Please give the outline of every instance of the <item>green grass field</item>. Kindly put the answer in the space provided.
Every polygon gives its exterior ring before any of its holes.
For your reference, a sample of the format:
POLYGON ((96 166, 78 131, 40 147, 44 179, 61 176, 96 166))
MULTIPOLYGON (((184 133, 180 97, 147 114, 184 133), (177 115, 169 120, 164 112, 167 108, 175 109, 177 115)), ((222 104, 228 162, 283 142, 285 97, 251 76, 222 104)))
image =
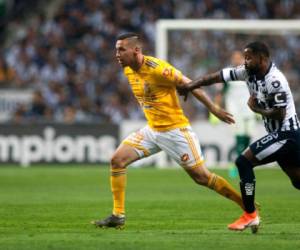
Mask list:
MULTIPOLYGON (((242 232, 236 232, 228 231, 226 226, 241 214, 239 207, 227 200, 220 197, 211 191, 196 185, 189 178, 181 169, 171 169, 161 170, 149 168, 141 169, 129 169, 127 196, 127 221, 125 230, 105 229, 99 229, 88 223, 92 220, 111 214, 111 196, 108 177, 109 173, 108 167, 90 167, 55 166, 23 168, 6 166, 0 168, 0 250, 16 249, 29 250, 42 249, 111 249, 150 249, 212 249, 290 249, 300 249, 300 193, 291 186, 287 177, 279 170, 257 170, 257 198, 262 206, 261 215, 263 219, 262 227, 257 235, 252 235, 249 230, 242 232)), ((227 174, 224 170, 216 172, 227 178, 227 174)), ((238 187, 238 180, 230 180, 234 185, 238 187)))

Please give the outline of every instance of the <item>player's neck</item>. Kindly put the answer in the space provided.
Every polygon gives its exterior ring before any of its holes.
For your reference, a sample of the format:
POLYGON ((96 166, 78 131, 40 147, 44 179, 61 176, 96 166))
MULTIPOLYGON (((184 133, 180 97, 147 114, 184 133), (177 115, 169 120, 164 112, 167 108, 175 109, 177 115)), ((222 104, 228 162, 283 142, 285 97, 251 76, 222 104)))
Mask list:
POLYGON ((135 71, 138 71, 141 67, 144 61, 144 55, 142 54, 138 54, 137 57, 137 59, 134 64, 130 65, 130 68, 135 71))
POLYGON ((264 77, 269 71, 272 63, 269 61, 267 61, 267 62, 263 64, 261 69, 259 73, 257 75, 257 79, 261 79, 264 78, 264 77))

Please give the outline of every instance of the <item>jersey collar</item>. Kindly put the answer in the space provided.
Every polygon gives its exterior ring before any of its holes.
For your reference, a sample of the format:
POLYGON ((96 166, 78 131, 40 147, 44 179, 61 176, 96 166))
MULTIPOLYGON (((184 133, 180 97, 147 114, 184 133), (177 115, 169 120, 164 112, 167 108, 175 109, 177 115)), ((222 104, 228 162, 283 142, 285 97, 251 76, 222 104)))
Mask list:
POLYGON ((261 80, 265 80, 266 75, 269 73, 273 65, 273 61, 272 63, 271 61, 266 72, 263 76, 258 78, 256 75, 252 75, 256 78, 254 79, 261 80))
POLYGON ((270 71, 273 65, 273 64, 274 63, 270 62, 269 66, 264 76, 265 77, 270 71))

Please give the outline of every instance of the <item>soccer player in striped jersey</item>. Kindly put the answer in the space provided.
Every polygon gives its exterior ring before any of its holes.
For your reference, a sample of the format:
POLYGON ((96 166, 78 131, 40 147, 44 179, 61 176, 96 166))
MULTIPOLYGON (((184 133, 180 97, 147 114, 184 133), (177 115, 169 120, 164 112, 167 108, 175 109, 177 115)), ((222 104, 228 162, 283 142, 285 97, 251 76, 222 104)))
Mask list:
MULTIPOLYGON (((147 126, 136 132, 129 135, 120 145, 112 157, 111 162, 111 186, 113 197, 113 214, 102 220, 94 221, 92 223, 99 227, 112 227, 119 228, 124 226, 125 222, 125 198, 126 176, 126 167, 133 162, 163 150, 179 164, 180 164, 196 183, 210 188, 225 197, 230 199, 243 208, 243 202, 240 194, 222 177, 210 172, 205 166, 198 138, 193 131, 187 118, 184 114, 178 99, 176 88, 179 84, 187 83, 191 81, 178 70, 165 61, 149 56, 143 54, 141 42, 137 34, 128 33, 118 37, 116 44, 116 57, 119 63, 124 68, 124 73, 128 80, 133 92, 139 103, 144 113, 147 120, 147 126)), ((200 101, 215 115, 223 121, 230 124, 234 122, 232 115, 217 107, 208 97, 202 89, 193 90, 193 95, 200 101)))
MULTIPOLYGON (((221 106, 223 102, 227 111, 231 113, 235 117, 235 122, 234 126, 231 126, 233 131, 235 135, 235 144, 234 151, 229 154, 234 153, 234 156, 240 155, 249 145, 251 140, 250 136, 255 126, 256 114, 245 104, 245 100, 248 100, 249 96, 249 92, 247 86, 244 81, 226 81, 223 85, 223 89, 217 94, 215 99, 217 104, 221 106)), ((244 63, 244 59, 242 51, 234 51, 230 57, 231 67, 236 67, 244 63)), ((238 171, 234 164, 230 164, 229 169, 229 175, 232 177, 238 177, 238 171)))
POLYGON ((215 73, 202 76, 195 80, 187 84, 181 85, 178 90, 180 94, 186 96, 188 92, 198 88, 220 82, 233 81, 245 81, 247 85, 250 95, 248 105, 252 111, 262 115, 264 122, 265 128, 268 134, 251 144, 236 160, 236 165, 239 171, 240 179, 240 187, 245 209, 244 214, 237 220, 227 227, 232 230, 243 230, 248 227, 251 227, 255 233, 259 225, 259 217, 254 204, 255 190, 255 177, 253 167, 273 162, 277 162, 282 169, 289 177, 294 187, 300 190, 300 124, 296 112, 292 94, 287 80, 283 74, 270 59, 269 49, 263 42, 252 42, 245 47, 244 52, 244 64, 234 68, 226 68, 215 73))

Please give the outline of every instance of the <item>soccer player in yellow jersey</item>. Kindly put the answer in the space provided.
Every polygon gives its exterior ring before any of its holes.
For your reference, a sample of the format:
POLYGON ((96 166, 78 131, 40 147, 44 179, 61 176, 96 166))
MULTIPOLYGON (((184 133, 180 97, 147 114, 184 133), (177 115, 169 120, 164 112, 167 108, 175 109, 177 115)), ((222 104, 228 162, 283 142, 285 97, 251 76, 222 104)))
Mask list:
MULTIPOLYGON (((142 46, 138 35, 133 33, 128 33, 118 37, 116 44, 116 57, 119 63, 122 67, 134 94, 143 110, 148 123, 147 126, 136 132, 129 135, 120 145, 112 157, 111 162, 111 188, 113 196, 113 214, 102 220, 94 221, 92 223, 99 227, 111 227, 120 228, 125 225, 125 204, 126 168, 130 163, 163 150, 179 164, 180 164, 196 183, 211 188, 221 195, 232 200, 243 208, 243 205, 241 197, 226 180, 219 176, 210 172, 204 165, 204 159, 201 150, 199 141, 196 135, 193 131, 188 120, 184 114, 177 95, 176 86, 188 83, 192 81, 168 63, 159 59, 142 54, 142 46)), ((232 116, 225 111, 215 106, 202 89, 198 89, 192 92, 195 97, 200 101, 216 116, 223 121, 229 123, 234 123, 232 116)))

